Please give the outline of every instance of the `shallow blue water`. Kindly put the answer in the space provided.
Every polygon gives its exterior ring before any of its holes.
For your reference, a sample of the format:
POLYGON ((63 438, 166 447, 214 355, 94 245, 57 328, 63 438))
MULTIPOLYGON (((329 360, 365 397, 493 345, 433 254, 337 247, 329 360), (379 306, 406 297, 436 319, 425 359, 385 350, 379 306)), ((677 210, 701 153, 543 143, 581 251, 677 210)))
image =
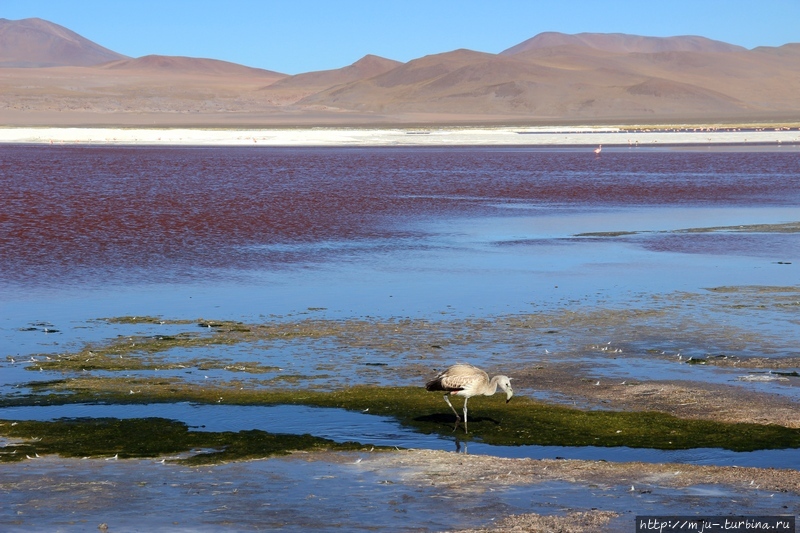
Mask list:
POLYGON ((754 452, 736 452, 720 449, 661 450, 620 447, 498 446, 489 445, 476 441, 460 439, 458 432, 451 437, 421 434, 403 427, 390 418, 338 409, 286 405, 266 407, 227 405, 196 405, 188 403, 171 404, 125 405, 99 405, 93 404, 38 407, 31 406, 0 409, 0 420, 53 420, 61 418, 132 418, 155 417, 181 421, 196 431, 239 431, 257 429, 273 433, 305 434, 311 432, 316 436, 340 442, 353 441, 380 446, 432 449, 517 458, 552 459, 556 458, 632 462, 669 463, 770 468, 800 468, 800 454, 795 450, 762 450, 754 452))

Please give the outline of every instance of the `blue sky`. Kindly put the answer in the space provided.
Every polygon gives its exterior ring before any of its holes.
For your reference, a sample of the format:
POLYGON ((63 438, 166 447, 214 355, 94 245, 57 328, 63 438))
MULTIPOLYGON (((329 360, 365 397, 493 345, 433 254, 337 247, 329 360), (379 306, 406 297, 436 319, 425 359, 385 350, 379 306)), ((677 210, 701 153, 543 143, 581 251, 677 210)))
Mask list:
POLYGON ((496 53, 545 31, 623 33, 652 36, 699 35, 751 48, 761 45, 774 46, 800 41, 800 0, 387 0, 0 0, 0 18, 15 19, 38 17, 60 24, 107 48, 134 57, 151 54, 180 55, 219 59, 290 74, 343 67, 370 53, 401 61, 460 48, 496 53))

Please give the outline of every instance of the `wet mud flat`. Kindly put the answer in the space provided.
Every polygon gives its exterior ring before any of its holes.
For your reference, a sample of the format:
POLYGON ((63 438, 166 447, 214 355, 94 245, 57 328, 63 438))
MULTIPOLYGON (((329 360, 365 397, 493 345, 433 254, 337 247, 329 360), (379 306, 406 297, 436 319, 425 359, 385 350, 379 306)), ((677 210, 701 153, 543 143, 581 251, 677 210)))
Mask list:
MULTIPOLYGON (((630 462, 625 447, 763 450, 800 447, 797 407, 798 376, 797 325, 800 291, 797 287, 714 287, 695 293, 646 295, 623 306, 574 306, 531 313, 480 317, 327 319, 321 309, 252 323, 159 317, 106 317, 84 325, 96 340, 70 343, 51 352, 6 356, 0 428, 0 491, 10 503, 0 514, 0 522, 10 530, 84 530, 106 524, 110 530, 126 531, 143 524, 165 530, 256 530, 263 529, 483 531, 629 531, 635 514, 784 514, 799 514, 800 488, 797 464, 764 461, 761 468, 683 463, 630 462), (179 402, 253 408, 290 404, 342 409, 372 417, 387 416, 413 432, 459 441, 461 452, 397 449, 366 437, 349 440, 319 438, 312 422, 303 437, 275 434, 260 425, 200 433, 168 409, 179 402), (471 403, 471 436, 453 432, 453 418, 440 396, 425 392, 420 383, 453 360, 463 360, 512 375, 518 396, 508 407, 497 398, 480 398, 471 403), (613 460, 503 458, 491 455, 491 445, 524 446, 538 443, 571 447, 595 445, 616 450, 613 460), (75 417, 38 421, 3 417, 14 407, 76 406, 75 417), (76 407, 94 403, 109 410, 107 419, 83 418, 76 407), (158 419, 150 418, 153 403, 165 406, 158 419), (127 423, 113 407, 134 410, 127 423)), ((31 326, 35 336, 48 326, 31 326)))
POLYGON ((364 451, 295 453, 287 457, 196 467, 152 460, 59 459, 44 457, 18 465, 0 464, 0 491, 4 496, 2 522, 6 531, 86 531, 107 526, 109 532, 154 529, 165 531, 256 531, 263 530, 530 531, 601 532, 632 531, 636 514, 739 515, 746 509, 748 514, 797 515, 799 511, 800 473, 789 470, 594 461, 509 459, 430 450, 364 451))

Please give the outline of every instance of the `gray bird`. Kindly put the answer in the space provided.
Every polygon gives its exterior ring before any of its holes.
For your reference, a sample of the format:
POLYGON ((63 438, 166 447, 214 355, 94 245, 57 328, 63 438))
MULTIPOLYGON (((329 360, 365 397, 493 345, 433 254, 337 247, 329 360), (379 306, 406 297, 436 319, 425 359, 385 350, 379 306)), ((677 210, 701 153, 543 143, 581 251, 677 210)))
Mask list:
POLYGON ((445 391, 444 399, 456 416, 456 430, 461 417, 453 406, 448 396, 453 395, 464 397, 463 415, 464 429, 467 434, 467 407, 468 399, 477 395, 483 395, 490 396, 496 393, 498 387, 506 393, 507 398, 506 403, 512 398, 513 392, 509 377, 502 375, 497 375, 490 379, 486 372, 472 365, 466 364, 456 364, 448 368, 426 383, 425 387, 429 391, 445 391))

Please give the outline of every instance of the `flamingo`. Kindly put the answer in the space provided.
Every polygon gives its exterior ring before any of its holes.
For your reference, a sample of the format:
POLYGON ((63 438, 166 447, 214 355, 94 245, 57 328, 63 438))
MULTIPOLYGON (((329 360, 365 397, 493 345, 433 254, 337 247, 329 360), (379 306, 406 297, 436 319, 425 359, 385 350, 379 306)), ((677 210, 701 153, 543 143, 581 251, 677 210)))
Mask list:
POLYGON ((425 387, 429 391, 445 391, 444 399, 456 416, 456 425, 453 431, 455 431, 461 418, 449 399, 448 395, 457 395, 465 398, 463 409, 464 431, 468 433, 467 422, 467 402, 472 396, 483 395, 490 396, 496 393, 498 387, 506 393, 508 403, 514 394, 511 386, 509 377, 502 375, 495 376, 490 380, 488 374, 479 368, 468 364, 456 364, 439 373, 435 378, 426 383, 425 387))
POLYGON ((594 149, 594 153, 599 156, 602 150, 602 144, 601 144, 597 147, 599 148, 594 149))

